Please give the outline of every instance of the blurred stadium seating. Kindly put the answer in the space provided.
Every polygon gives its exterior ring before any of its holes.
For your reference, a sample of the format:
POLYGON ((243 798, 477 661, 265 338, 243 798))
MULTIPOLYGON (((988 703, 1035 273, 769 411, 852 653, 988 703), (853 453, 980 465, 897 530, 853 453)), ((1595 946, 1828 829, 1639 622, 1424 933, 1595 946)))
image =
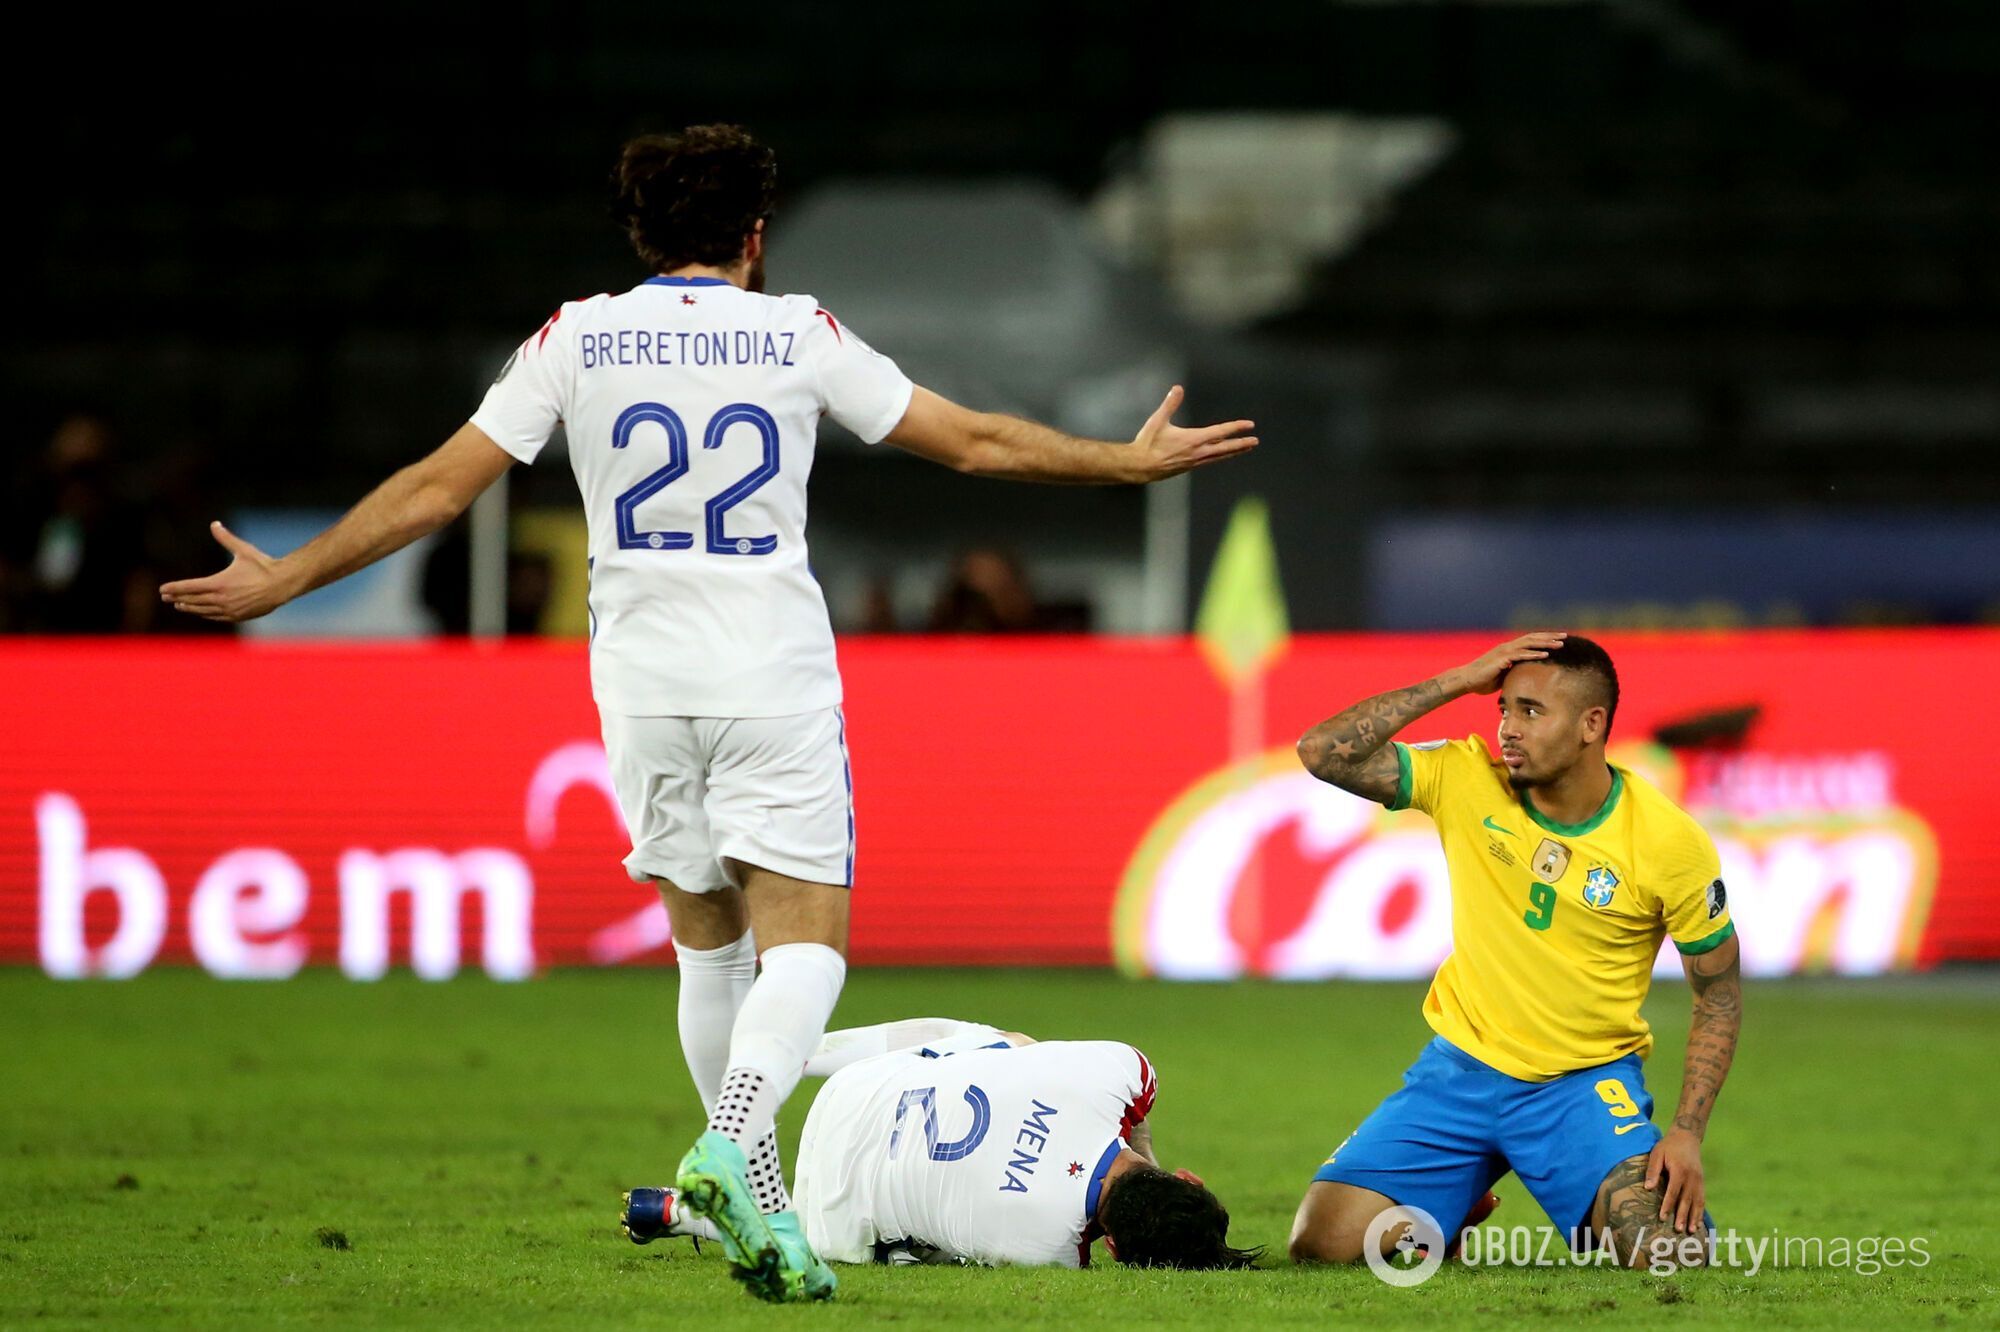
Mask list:
MULTIPOLYGON (((840 296, 875 342, 968 397, 1110 431, 1151 382, 1186 368, 1198 411, 1256 414, 1275 448, 1195 487, 1188 600, 1237 494, 1269 495, 1295 619, 1304 628, 1378 623, 1367 575, 1377 520, 1441 521, 1498 508, 1518 517, 1633 507, 1759 523, 1780 509, 1945 506, 1985 523, 2000 504, 1999 267, 1988 244, 2000 198, 1972 127, 2000 61, 2000 17, 1975 4, 1471 3, 1277 4, 1156 24, 1142 5, 883 10, 897 44, 823 6, 784 3, 759 10, 755 57, 689 35, 738 31, 738 10, 695 4, 666 29, 600 2, 395 15, 396 60, 377 45, 390 10, 332 27, 312 62, 236 62, 144 21, 101 55, 89 96, 67 96, 21 147, 28 252, 0 384, 16 409, 17 465, 63 411, 93 405, 125 427, 135 478, 191 447, 211 453, 223 505, 335 505, 454 426, 509 346, 558 299, 627 282, 633 270, 603 212, 599 185, 611 147, 629 130, 721 115, 753 123, 780 147, 788 198, 773 259, 778 282, 840 296), (1442 126, 1419 169, 1372 200, 1248 328, 1166 310, 1187 287, 1172 248, 1107 234, 1130 267, 1107 269, 1084 235, 1107 188, 1146 176, 1146 136, 1164 122, 1253 114, 1308 123, 1335 112, 1355 125, 1442 126), (964 273, 982 317, 947 335, 939 273, 964 273), (1003 301, 989 286, 1024 251, 1052 260, 1003 301), (900 251, 909 263, 857 273, 900 251)), ((1096 604, 1100 627, 1157 626, 1137 583, 1147 521, 1136 498, 957 485, 924 469, 829 449, 817 477, 821 571, 847 624, 883 576, 910 620, 960 544, 1035 532, 1039 579, 1096 604), (883 548, 892 513, 909 536, 883 548)), ((1278 136, 1266 136, 1265 210, 1322 208, 1328 188, 1278 136)), ((1871 617, 1991 619, 1994 598, 1915 596, 1871 617)), ((516 479, 518 508, 574 503, 559 466, 516 479)), ((60 88, 54 67, 29 75, 17 93, 60 88)), ((1691 588, 1680 610, 1730 594, 1691 588)))

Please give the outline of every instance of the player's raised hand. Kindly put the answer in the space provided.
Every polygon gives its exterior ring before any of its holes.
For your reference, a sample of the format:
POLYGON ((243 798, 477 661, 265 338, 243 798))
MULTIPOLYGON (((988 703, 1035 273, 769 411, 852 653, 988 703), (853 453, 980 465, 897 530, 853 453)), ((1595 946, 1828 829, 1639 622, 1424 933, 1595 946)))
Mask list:
POLYGON ((1559 631, 1538 631, 1517 638, 1492 649, 1456 672, 1456 682, 1465 693, 1490 694, 1498 690, 1507 672, 1517 665, 1546 657, 1551 652, 1561 647, 1567 635, 1559 631))
POLYGON ((1170 421, 1184 399, 1183 387, 1176 385, 1169 390, 1161 404, 1134 438, 1133 444, 1142 454, 1140 465, 1144 480, 1160 480, 1249 451, 1259 443, 1257 437, 1248 433, 1255 427, 1249 419, 1201 427, 1179 427, 1170 421))
POLYGON ((180 611, 217 621, 236 622, 264 616, 290 599, 277 560, 228 530, 220 521, 213 521, 210 528, 213 537, 233 556, 227 568, 212 576, 167 583, 160 588, 161 599, 180 611))

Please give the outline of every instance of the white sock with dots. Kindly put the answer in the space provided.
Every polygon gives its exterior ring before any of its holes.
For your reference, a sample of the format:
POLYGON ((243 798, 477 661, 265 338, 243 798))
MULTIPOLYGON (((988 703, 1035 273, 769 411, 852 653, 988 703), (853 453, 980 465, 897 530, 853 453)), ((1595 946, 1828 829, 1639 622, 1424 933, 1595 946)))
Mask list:
POLYGON ((768 1215, 791 1210, 792 1201, 784 1181, 776 1136, 775 1128, 760 1139, 755 1149, 747 1153, 748 1162, 747 1173, 756 1205, 761 1213, 768 1215))
POLYGON ((729 1066, 712 1109, 708 1128, 748 1148, 773 1131, 777 1110, 795 1088, 826 1027, 844 981, 846 962, 834 949, 815 943, 777 945, 764 951, 761 972, 738 1013, 729 1048, 729 1066))
MULTIPOLYGON (((741 938, 719 948, 702 950, 675 944, 680 974, 678 1017, 683 1053, 706 1115, 712 1113, 728 1062, 730 1038, 737 1016, 756 979, 757 963, 753 934, 746 932, 741 938)), ((783 1181, 774 1131, 748 1152, 751 1181, 761 1212, 786 1211, 791 1205, 783 1181)))

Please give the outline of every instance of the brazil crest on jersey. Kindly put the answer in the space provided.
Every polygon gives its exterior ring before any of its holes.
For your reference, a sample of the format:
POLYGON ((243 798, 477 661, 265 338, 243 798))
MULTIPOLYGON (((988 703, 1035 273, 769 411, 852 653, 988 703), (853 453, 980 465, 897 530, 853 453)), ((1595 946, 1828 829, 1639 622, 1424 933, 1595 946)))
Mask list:
POLYGON ((1517 793, 1482 737, 1395 746, 1401 773, 1395 809, 1418 808, 1434 819, 1445 852, 1452 889, 1453 951, 1437 972, 1425 1004, 1425 1016, 1436 1033, 1484 1063, 1515 1078, 1539 1081, 1651 1049, 1651 1031, 1640 1013, 1663 937, 1670 936, 1684 955, 1712 950, 1734 933, 1717 853, 1705 829, 1647 781, 1615 765, 1610 793, 1597 814, 1574 826, 1554 822, 1535 808, 1530 792, 1517 793))

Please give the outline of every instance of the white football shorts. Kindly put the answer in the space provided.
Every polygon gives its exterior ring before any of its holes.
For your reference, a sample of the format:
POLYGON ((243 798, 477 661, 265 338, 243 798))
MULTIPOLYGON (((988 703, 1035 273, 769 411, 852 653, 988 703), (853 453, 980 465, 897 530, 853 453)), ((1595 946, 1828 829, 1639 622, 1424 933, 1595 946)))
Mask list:
POLYGON ((741 884, 726 863, 733 860, 811 882, 852 887, 855 849, 851 773, 839 707, 788 716, 748 718, 648 717, 602 712, 603 736, 614 788, 632 840, 632 851, 622 862, 635 882, 662 877, 686 892, 703 893, 741 884))

